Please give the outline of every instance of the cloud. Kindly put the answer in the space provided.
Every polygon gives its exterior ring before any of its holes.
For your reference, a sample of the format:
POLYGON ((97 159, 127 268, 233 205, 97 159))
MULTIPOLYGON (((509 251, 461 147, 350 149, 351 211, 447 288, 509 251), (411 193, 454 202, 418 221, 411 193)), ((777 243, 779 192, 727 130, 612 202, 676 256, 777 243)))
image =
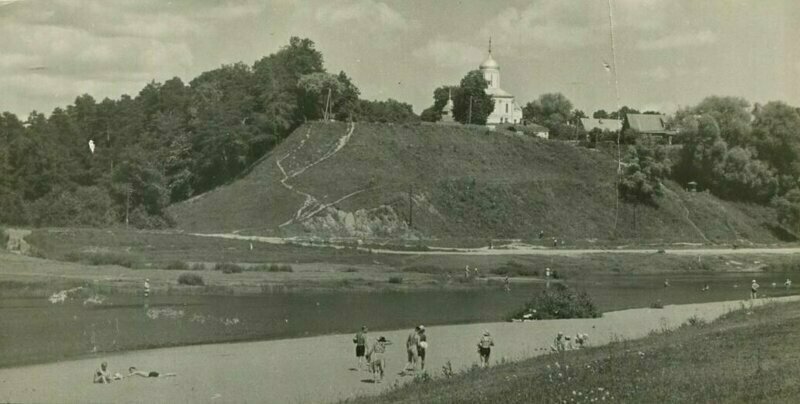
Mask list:
POLYGON ((371 0, 353 0, 351 1, 339 1, 326 3, 316 8, 314 15, 315 21, 325 25, 338 27, 342 29, 349 29, 348 24, 356 23, 362 26, 370 27, 374 30, 387 31, 402 31, 410 28, 411 24, 404 16, 394 9, 382 2, 371 0))
POLYGON ((691 47, 699 47, 715 43, 718 37, 711 31, 708 30, 698 31, 699 32, 673 34, 653 39, 640 39, 636 45, 637 49, 644 50, 660 50, 691 47))
POLYGON ((541 47, 554 49, 579 48, 590 46, 604 40, 607 36, 602 34, 606 21, 602 13, 598 14, 591 11, 597 4, 589 3, 545 1, 533 4, 526 8, 520 9, 513 7, 506 8, 485 23, 480 32, 483 37, 493 36, 499 48, 514 51, 522 48, 541 47))
POLYGON ((650 79, 660 81, 662 81, 672 77, 672 73, 669 70, 662 66, 657 67, 652 69, 641 71, 637 74, 646 79, 650 79))
POLYGON ((425 61, 433 61, 437 66, 445 68, 457 68, 461 69, 475 67, 485 58, 485 51, 475 46, 439 38, 430 41, 423 47, 413 51, 412 54, 415 58, 425 61))

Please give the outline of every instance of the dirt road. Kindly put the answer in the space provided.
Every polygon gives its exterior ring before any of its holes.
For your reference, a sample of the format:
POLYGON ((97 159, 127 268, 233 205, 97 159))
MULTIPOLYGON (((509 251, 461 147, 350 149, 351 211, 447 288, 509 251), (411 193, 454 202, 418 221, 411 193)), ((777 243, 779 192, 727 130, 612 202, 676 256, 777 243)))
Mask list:
MULTIPOLYGON (((375 394, 396 382, 410 379, 398 375, 405 362, 404 342, 409 329, 369 334, 371 340, 382 334, 395 343, 387 349, 388 375, 384 384, 371 384, 367 373, 350 370, 354 363, 352 335, 346 334, 284 340, 195 346, 142 351, 57 363, 5 369, 0 369, 0 402, 236 402, 309 403, 330 402, 360 394, 375 394), (178 377, 161 379, 138 378, 101 385, 91 383, 93 370, 104 360, 109 362, 110 371, 123 373, 130 365, 142 370, 177 373, 178 377)), ((699 304, 668 306, 663 309, 636 309, 607 313, 599 319, 555 320, 520 323, 498 323, 440 326, 429 327, 429 368, 431 375, 440 376, 442 367, 449 361, 456 371, 477 362, 476 344, 483 328, 491 331, 497 344, 492 360, 525 358, 545 353, 557 331, 573 334, 580 332, 589 333, 591 345, 605 344, 616 338, 632 339, 646 336, 650 331, 676 327, 694 315, 709 322, 728 311, 750 303, 740 301, 699 304)), ((776 299, 783 302, 800 300, 798 296, 776 299)))
MULTIPOLYGON (((359 250, 380 254, 406 255, 477 256, 531 255, 560 256, 575 256, 587 254, 650 254, 662 252, 666 254, 695 256, 768 254, 783 255, 800 253, 800 247, 796 246, 771 248, 772 247, 746 248, 689 248, 667 249, 642 248, 636 249, 625 248, 587 249, 557 248, 548 248, 523 244, 515 244, 508 248, 489 249, 488 247, 476 248, 433 248, 423 251, 411 251, 360 247, 359 250)), ((210 234, 193 233, 194 236, 242 240, 246 240, 271 244, 286 244, 291 243, 308 247, 344 249, 349 247, 332 244, 321 245, 308 243, 299 239, 275 237, 249 236, 228 233, 210 234)))

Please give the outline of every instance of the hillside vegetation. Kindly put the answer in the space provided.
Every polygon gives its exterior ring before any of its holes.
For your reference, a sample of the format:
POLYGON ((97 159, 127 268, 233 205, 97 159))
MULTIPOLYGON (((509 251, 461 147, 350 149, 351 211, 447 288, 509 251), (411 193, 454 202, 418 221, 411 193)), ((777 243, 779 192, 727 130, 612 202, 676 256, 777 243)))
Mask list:
POLYGON ((574 240, 640 239, 659 242, 773 242, 778 240, 770 229, 777 228, 771 208, 722 201, 707 193, 688 193, 672 182, 665 183, 666 190, 655 206, 636 206, 621 204, 615 235, 615 162, 605 154, 559 142, 548 141, 505 132, 492 132, 482 127, 423 124, 327 123, 305 123, 238 180, 169 208, 181 229, 193 232, 237 232, 245 234, 335 236, 369 238, 398 238, 409 237, 471 239, 510 238, 535 239, 542 230, 546 237, 574 240))

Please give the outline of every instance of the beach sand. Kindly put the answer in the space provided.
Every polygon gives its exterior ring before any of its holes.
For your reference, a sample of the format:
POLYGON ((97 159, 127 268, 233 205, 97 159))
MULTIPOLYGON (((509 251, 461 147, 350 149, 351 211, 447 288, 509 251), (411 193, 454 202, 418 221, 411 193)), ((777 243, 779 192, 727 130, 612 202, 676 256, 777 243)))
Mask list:
MULTIPOLYGON (((413 377, 398 375, 405 364, 405 341, 410 329, 369 333, 370 343, 382 334, 394 343, 387 348, 387 374, 383 384, 373 384, 367 372, 350 370, 355 364, 353 335, 361 324, 353 324, 354 333, 282 340, 192 346, 138 351, 92 358, 13 368, 0 369, 0 402, 168 402, 173 403, 206 402, 295 403, 329 402, 364 394, 376 394, 392 385, 396 380, 407 381, 413 377), (149 378, 133 378, 102 385, 92 383, 92 375, 102 361, 108 361, 110 371, 125 374, 129 366, 135 366, 140 370, 178 373, 177 377, 157 379, 149 378)), ((597 319, 552 320, 517 323, 507 322, 426 327, 429 341, 427 369, 432 376, 441 377, 443 365, 450 361, 454 370, 464 369, 478 362, 476 344, 485 328, 490 330, 496 343, 492 353, 492 363, 505 359, 516 360, 548 353, 553 339, 560 330, 570 335, 589 333, 589 345, 601 345, 617 339, 632 339, 644 337, 650 332, 679 326, 692 316, 711 321, 731 310, 749 305, 748 300, 710 303, 666 306, 662 309, 634 309, 607 313, 597 319)), ((800 300, 800 295, 782 298, 757 300, 755 304, 763 304, 768 301, 783 302, 800 300)))

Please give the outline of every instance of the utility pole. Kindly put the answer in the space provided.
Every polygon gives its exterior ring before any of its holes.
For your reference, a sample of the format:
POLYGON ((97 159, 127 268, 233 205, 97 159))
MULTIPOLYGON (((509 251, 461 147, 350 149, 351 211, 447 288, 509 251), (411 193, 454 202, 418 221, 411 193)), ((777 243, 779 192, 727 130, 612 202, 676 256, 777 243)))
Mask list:
POLYGON ((471 124, 472 111, 473 103, 473 96, 470 96, 469 110, 468 117, 468 124, 471 124))
POLYGON ((413 206, 412 202, 413 184, 409 186, 408 199, 408 206, 409 210, 408 215, 408 224, 409 228, 412 227, 413 223, 413 206))
POLYGON ((132 184, 128 183, 126 189, 126 213, 125 217, 126 229, 129 225, 129 211, 130 203, 131 185, 132 184))

